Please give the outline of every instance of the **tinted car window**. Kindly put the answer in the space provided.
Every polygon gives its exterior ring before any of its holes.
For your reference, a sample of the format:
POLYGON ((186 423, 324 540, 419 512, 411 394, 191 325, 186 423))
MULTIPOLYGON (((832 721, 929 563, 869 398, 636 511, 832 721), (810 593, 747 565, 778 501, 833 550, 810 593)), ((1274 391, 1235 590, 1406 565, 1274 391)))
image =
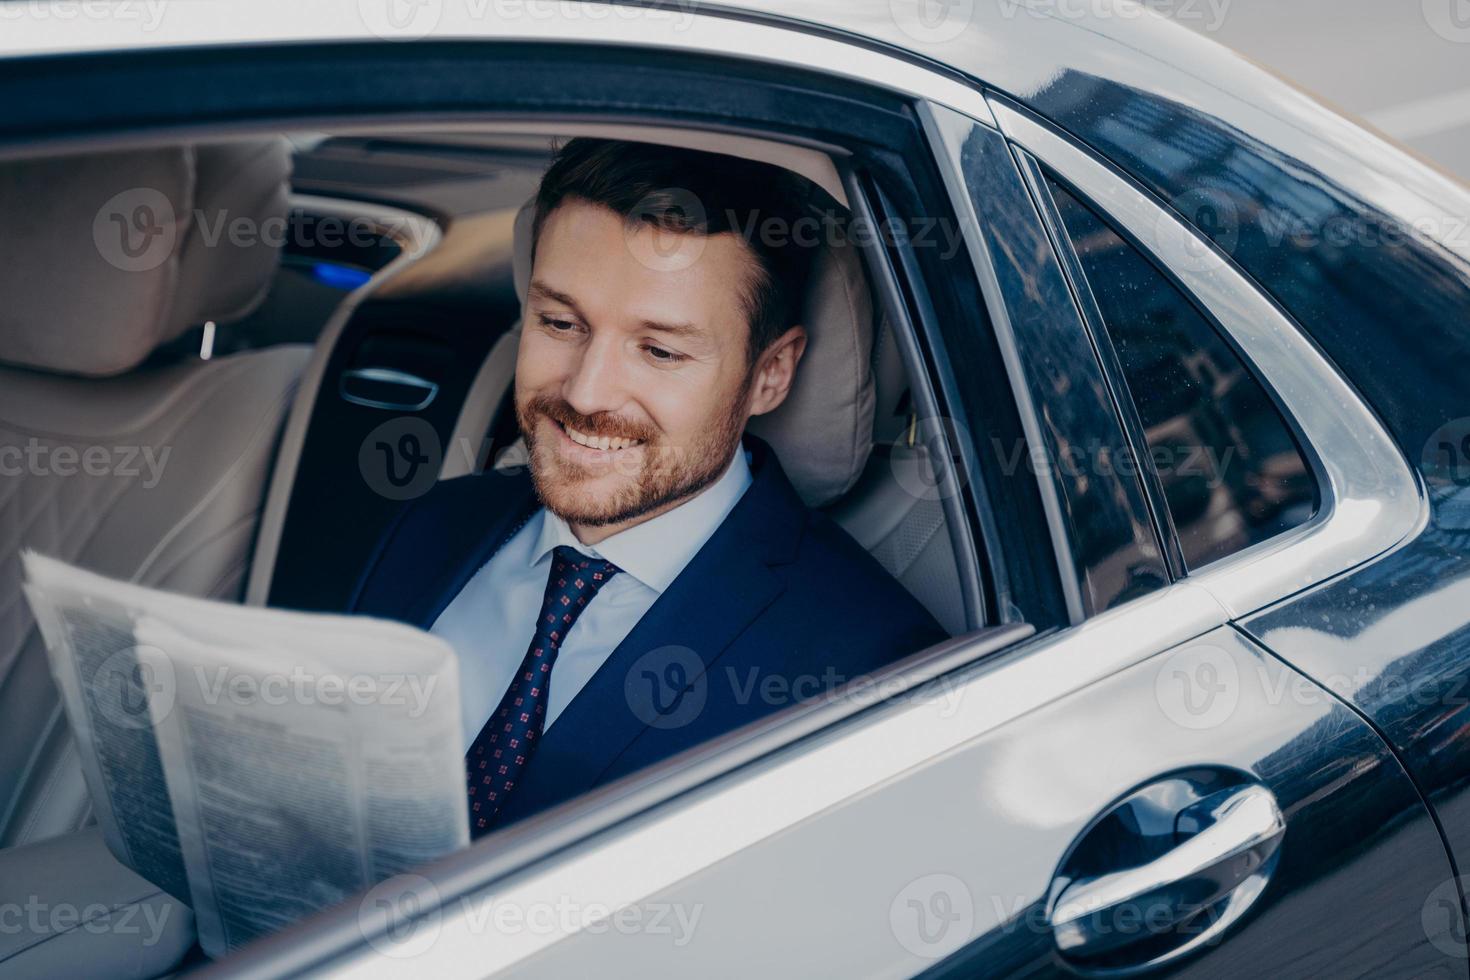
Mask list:
POLYGON ((1152 263, 1060 184, 1051 182, 1052 192, 1121 367, 1157 472, 1186 565, 1195 568, 1301 524, 1315 512, 1318 500, 1315 480, 1293 436, 1268 394, 1212 325, 1152 263))

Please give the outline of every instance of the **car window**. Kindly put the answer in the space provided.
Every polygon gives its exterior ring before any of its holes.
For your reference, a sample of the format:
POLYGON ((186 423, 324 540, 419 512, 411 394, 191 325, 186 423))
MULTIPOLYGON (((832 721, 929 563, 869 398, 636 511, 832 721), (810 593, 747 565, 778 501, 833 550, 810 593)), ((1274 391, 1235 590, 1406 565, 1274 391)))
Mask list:
POLYGON ((1117 359, 1142 428, 1151 465, 1156 470, 1186 566, 1194 569, 1299 525, 1315 514, 1319 491, 1293 435, 1267 392, 1218 332, 1179 289, 1092 210, 1054 179, 1049 185, 1117 359))

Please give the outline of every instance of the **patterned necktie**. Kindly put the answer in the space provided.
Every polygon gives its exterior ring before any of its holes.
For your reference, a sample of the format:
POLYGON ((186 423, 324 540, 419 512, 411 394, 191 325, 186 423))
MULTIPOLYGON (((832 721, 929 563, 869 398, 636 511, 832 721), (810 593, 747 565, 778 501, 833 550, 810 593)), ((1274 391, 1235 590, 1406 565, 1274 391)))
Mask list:
POLYGON ((477 838, 487 833, 512 789, 518 783, 542 733, 549 692, 549 677, 560 647, 574 623, 602 586, 620 571, 612 562, 588 558, 569 546, 557 546, 554 553, 540 614, 530 646, 513 681, 466 754, 467 786, 472 836, 477 838))

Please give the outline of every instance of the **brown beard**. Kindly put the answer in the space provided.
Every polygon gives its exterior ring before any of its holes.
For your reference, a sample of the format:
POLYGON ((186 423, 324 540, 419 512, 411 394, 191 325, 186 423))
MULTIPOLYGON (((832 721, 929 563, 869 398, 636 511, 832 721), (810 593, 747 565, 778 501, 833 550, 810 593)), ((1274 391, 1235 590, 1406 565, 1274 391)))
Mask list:
POLYGON ((745 420, 743 410, 754 377, 751 371, 725 413, 700 430, 701 434, 688 446, 669 446, 660 441, 654 426, 627 421, 609 413, 582 415, 562 400, 541 394, 516 405, 517 419, 529 452, 531 474, 536 495, 546 508, 570 524, 599 527, 629 522, 694 495, 719 479, 740 442, 745 420), (537 445, 535 425, 543 417, 589 435, 642 440, 636 452, 641 463, 625 475, 631 478, 611 494, 596 495, 576 488, 573 484, 611 470, 624 469, 618 463, 622 453, 610 455, 608 467, 598 469, 571 462, 558 456, 553 446, 537 445))

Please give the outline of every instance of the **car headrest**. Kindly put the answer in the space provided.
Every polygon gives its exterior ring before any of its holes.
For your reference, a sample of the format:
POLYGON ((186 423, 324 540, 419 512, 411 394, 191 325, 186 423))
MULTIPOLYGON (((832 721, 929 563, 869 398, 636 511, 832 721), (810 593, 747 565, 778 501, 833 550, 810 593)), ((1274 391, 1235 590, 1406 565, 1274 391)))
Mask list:
POLYGON ((244 317, 263 300, 274 277, 288 227, 290 148, 284 139, 193 145, 0 162, 0 213, 5 214, 6 261, 0 265, 0 292, 7 300, 0 312, 0 362, 93 377, 116 375, 134 368, 162 343, 205 321, 228 322, 244 317))
MULTIPOLYGON (((747 429, 771 445, 790 480, 807 505, 815 507, 834 501, 853 486, 861 474, 872 448, 875 396, 872 363, 875 321, 859 254, 850 243, 823 244, 813 261, 800 321, 808 333, 808 343, 787 400, 773 412, 750 419, 747 429)), ((513 272, 515 285, 523 308, 531 275, 534 199, 522 207, 516 218, 513 272)))

